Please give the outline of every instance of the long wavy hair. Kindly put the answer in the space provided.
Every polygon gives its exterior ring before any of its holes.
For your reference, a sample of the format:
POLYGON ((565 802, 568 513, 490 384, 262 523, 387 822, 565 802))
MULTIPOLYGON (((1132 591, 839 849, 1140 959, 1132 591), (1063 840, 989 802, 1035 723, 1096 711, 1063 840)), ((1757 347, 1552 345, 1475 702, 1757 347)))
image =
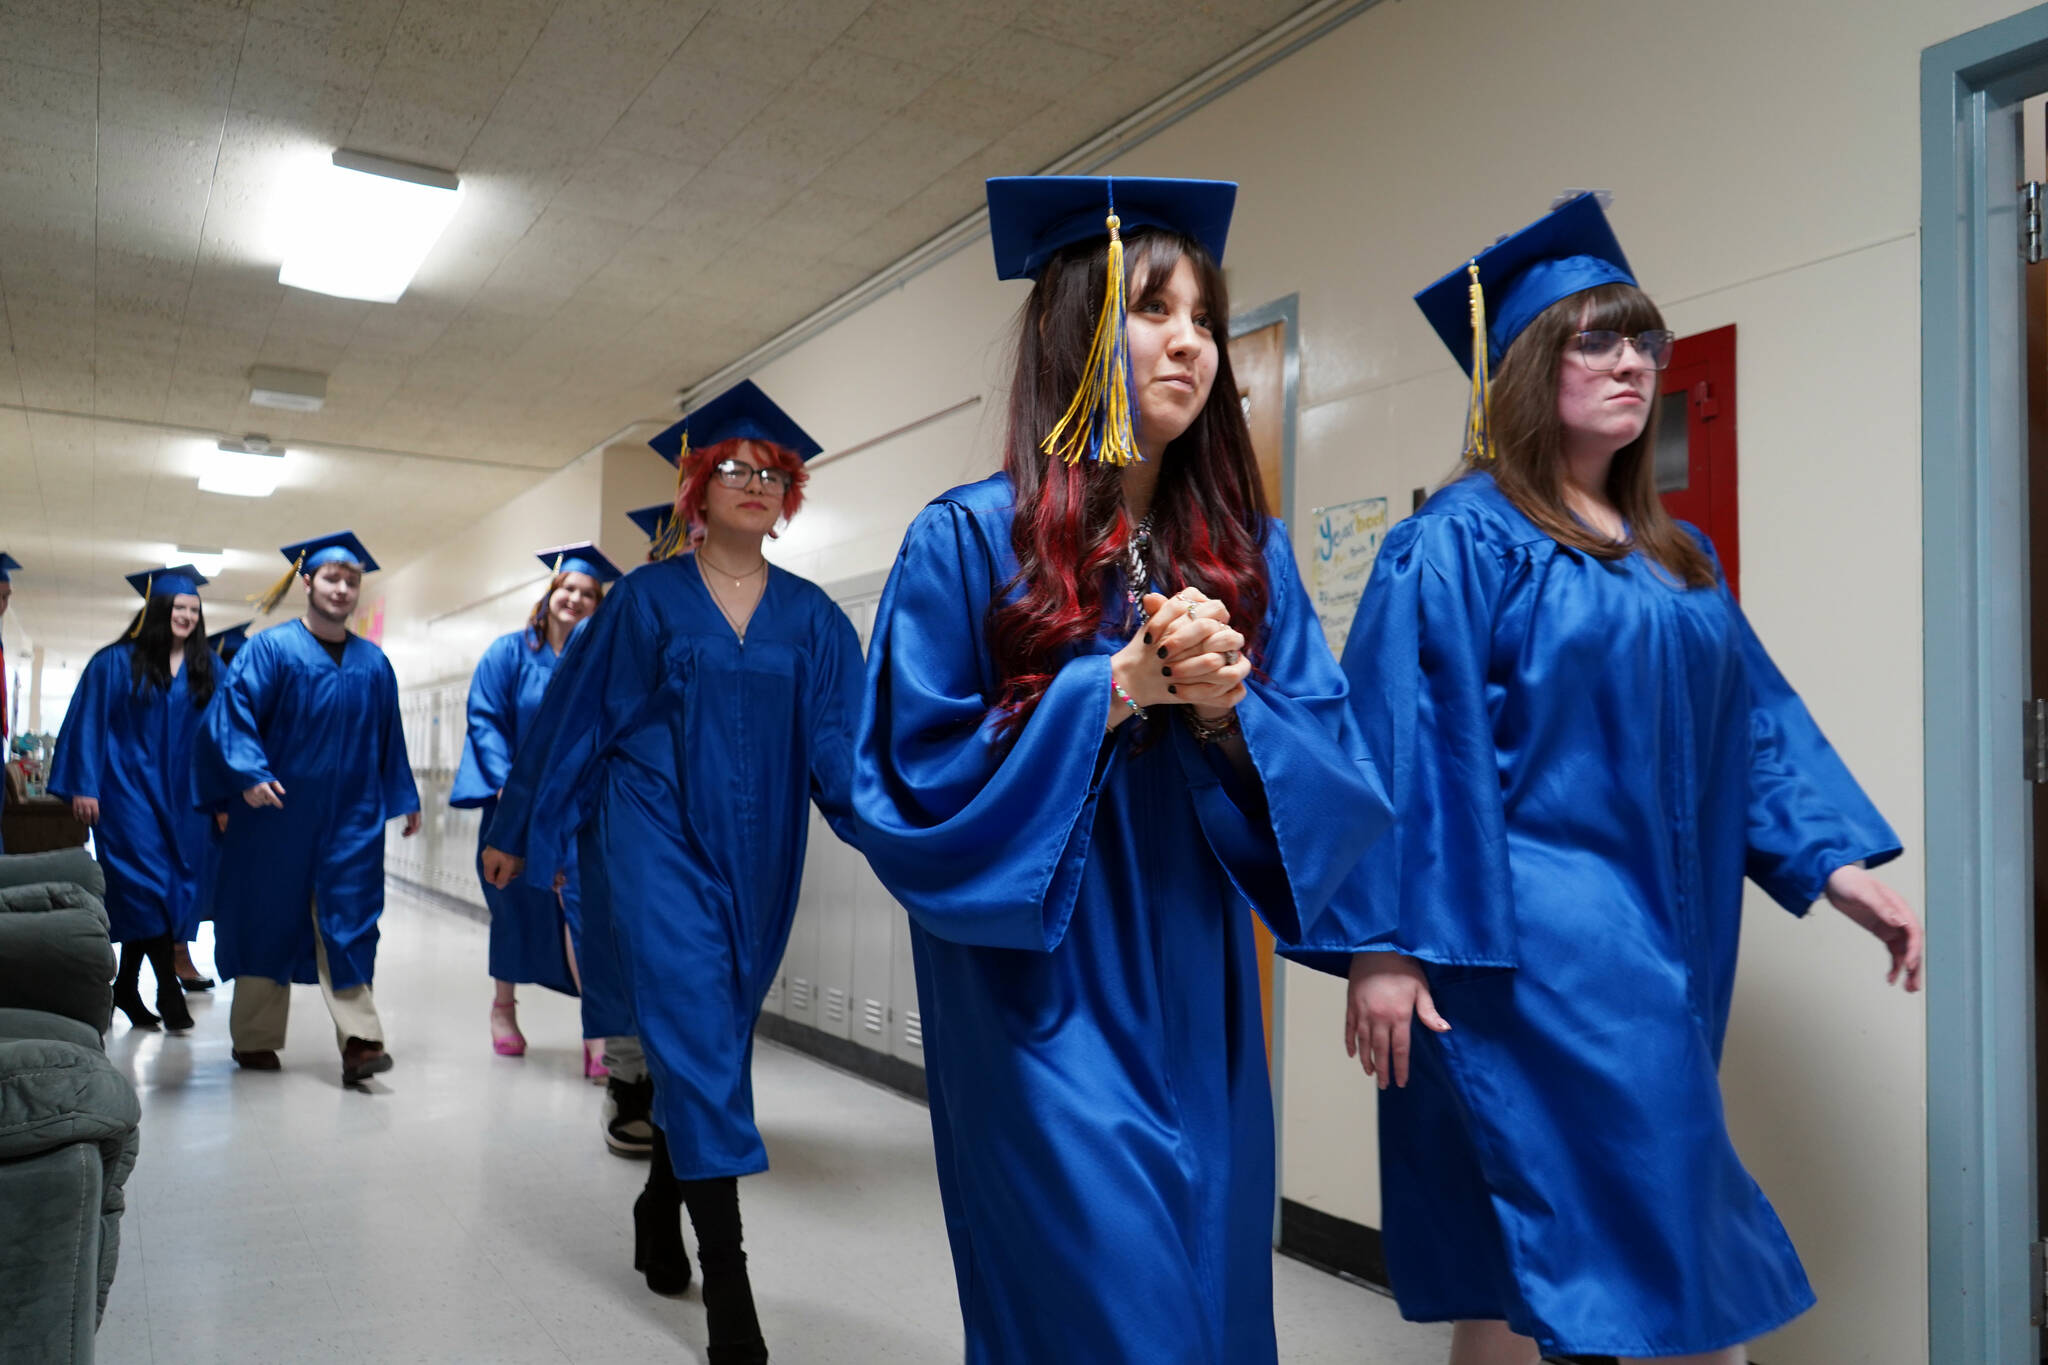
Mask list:
POLYGON ((1640 436, 1616 453, 1609 470, 1606 494, 1629 528, 1628 542, 1609 541, 1573 515, 1564 497, 1563 428, 1559 413, 1560 370, 1572 339, 1581 330, 1610 330, 1632 335, 1666 326, 1660 312, 1644 292, 1631 284, 1611 283, 1565 297, 1541 313, 1508 347, 1494 376, 1490 419, 1496 458, 1465 466, 1490 472, 1497 485, 1522 514, 1559 543, 1601 560, 1619 560, 1637 549, 1692 588, 1710 586, 1717 580, 1706 551, 1666 511, 1657 491, 1654 452, 1660 389, 1653 391, 1649 418, 1640 436))
MULTIPOLYGON (((689 450, 689 468, 685 471, 675 506, 676 514, 683 516, 687 527, 686 543, 694 547, 705 536, 709 486, 713 479, 715 466, 727 458, 743 459, 748 463, 755 463, 742 450, 742 440, 735 439, 689 450)), ((771 442, 754 442, 755 452, 767 451, 771 466, 791 474, 791 483, 782 496, 781 519, 785 522, 793 518, 802 507, 809 476, 804 460, 793 451, 771 442)), ((773 539, 778 532, 770 530, 773 539)))
POLYGON ((171 629, 172 596, 151 594, 115 644, 130 643, 131 690, 138 694, 148 689, 167 689, 171 684, 170 656, 173 648, 180 648, 183 656, 182 670, 194 708, 203 708, 211 698, 215 684, 215 658, 208 643, 202 604, 193 632, 180 647, 171 629))
MULTIPOLYGON (((553 594, 562 587, 569 574, 579 570, 565 570, 553 574, 548 587, 536 603, 527 621, 527 648, 536 652, 547 645, 549 610, 553 594)), ((595 605, 603 603, 606 593, 606 585, 593 579, 596 591, 595 605)))
MULTIPOLYGON (((987 632, 999 682, 1000 729, 1011 734, 1029 717, 1064 659, 1103 629, 1106 614, 1135 629, 1120 570, 1134 527, 1124 505, 1119 468, 1089 461, 1071 465, 1041 451, 1040 441, 1059 419, 1080 380, 1105 286, 1109 244, 1069 247, 1048 261, 1025 305, 1019 324, 1004 460, 1016 503, 1011 536, 1019 570, 989 614, 987 632)), ((1151 507, 1150 566, 1170 592, 1189 585, 1225 603, 1254 663, 1269 593, 1263 550, 1269 512, 1228 354, 1228 299, 1220 268, 1198 243, 1175 233, 1139 227, 1124 236, 1132 309, 1163 291, 1180 260, 1191 264, 1219 353, 1209 399, 1188 429, 1165 448, 1151 507)))

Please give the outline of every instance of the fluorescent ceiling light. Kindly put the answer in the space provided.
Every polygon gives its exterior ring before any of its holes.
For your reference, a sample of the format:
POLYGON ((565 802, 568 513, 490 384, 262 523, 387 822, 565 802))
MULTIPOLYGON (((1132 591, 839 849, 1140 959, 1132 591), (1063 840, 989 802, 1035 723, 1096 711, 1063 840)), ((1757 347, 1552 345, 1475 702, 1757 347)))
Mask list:
POLYGON ((294 207, 295 222, 279 277, 282 284, 336 296, 378 302, 397 302, 455 211, 461 191, 454 173, 342 149, 304 183, 294 207))
POLYGON ((265 365, 255 365, 248 371, 251 389, 248 401, 253 405, 297 412, 316 412, 323 409, 328 377, 325 373, 265 365))
POLYGON ((247 497, 268 497, 275 491, 283 467, 285 451, 282 447, 273 447, 259 437, 238 442, 222 441, 217 444, 215 453, 208 457, 198 481, 200 491, 247 497))
POLYGON ((165 567, 178 567, 188 564, 197 569, 202 577, 209 579, 217 578, 222 572, 226 559, 226 550, 177 545, 164 562, 165 567))

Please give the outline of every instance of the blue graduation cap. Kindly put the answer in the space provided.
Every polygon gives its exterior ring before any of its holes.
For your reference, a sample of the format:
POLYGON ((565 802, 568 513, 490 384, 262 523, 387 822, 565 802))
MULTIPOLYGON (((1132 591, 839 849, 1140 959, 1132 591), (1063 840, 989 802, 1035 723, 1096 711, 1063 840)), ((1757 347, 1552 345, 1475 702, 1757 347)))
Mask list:
POLYGON ((375 571, 380 567, 352 531, 344 530, 281 547, 281 553, 292 563, 296 574, 310 574, 313 570, 330 563, 353 563, 366 572, 375 571))
POLYGON ((0 583, 11 582, 11 573, 25 567, 10 555, 0 551, 0 583))
POLYGON ((208 640, 209 645, 223 662, 230 660, 247 641, 247 631, 254 623, 250 620, 209 635, 208 640))
POLYGON ((746 439, 762 441, 789 449, 805 462, 822 452, 823 447, 750 380, 744 380, 692 410, 683 419, 649 440, 648 444, 667 461, 682 470, 685 452, 691 445, 700 449, 729 440, 746 439))
POLYGON ((1492 457, 1489 423, 1490 370, 1512 343, 1546 308, 1571 295, 1609 283, 1637 284, 1634 275, 1594 192, 1582 192, 1564 201, 1534 223, 1508 235, 1414 296, 1418 307, 1473 380, 1464 454, 1484 460, 1492 457))
POLYGON ((539 552, 537 558, 554 573, 575 572, 586 574, 602 585, 617 581, 624 574, 591 542, 586 541, 539 552))
POLYGON ((126 581, 145 599, 155 596, 197 595, 199 588, 210 581, 190 563, 126 575, 126 581))
POLYGON ((631 510, 626 514, 649 540, 659 540, 673 513, 673 503, 665 502, 631 510))
POLYGON ((675 505, 671 502, 653 505, 629 511, 627 515, 650 539, 648 558, 650 562, 670 558, 684 546, 689 528, 687 522, 674 516, 675 505))
POLYGON ((1216 262, 1222 262, 1238 187, 1235 182, 1162 178, 1087 176, 1026 176, 990 178, 986 183, 991 236, 999 279, 1034 278, 1061 247, 1100 239, 1108 232, 1107 217, 1114 212, 1121 230, 1143 226, 1169 230, 1198 241, 1216 262))
POLYGON ((999 279, 1035 278, 1057 250, 1107 235, 1109 248, 1104 297, 1080 384, 1064 415, 1042 441, 1040 448, 1072 465, 1084 457, 1121 467, 1137 460, 1127 324, 1127 286, 1121 233, 1124 228, 1149 227, 1171 230, 1198 242, 1218 264, 1223 257, 1237 189, 1235 182, 1131 177, 1043 176, 990 178, 986 183, 992 242, 999 279))

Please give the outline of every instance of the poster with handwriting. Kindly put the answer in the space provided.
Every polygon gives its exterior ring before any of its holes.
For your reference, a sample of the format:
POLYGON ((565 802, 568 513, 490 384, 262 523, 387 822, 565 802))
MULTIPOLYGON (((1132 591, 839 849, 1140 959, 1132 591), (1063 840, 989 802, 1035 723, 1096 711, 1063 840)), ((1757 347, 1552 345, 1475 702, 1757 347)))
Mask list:
POLYGON ((1332 652, 1340 657, 1361 595, 1390 524, 1389 501, 1386 497, 1369 497, 1314 510, 1314 541, 1309 588, 1332 652))

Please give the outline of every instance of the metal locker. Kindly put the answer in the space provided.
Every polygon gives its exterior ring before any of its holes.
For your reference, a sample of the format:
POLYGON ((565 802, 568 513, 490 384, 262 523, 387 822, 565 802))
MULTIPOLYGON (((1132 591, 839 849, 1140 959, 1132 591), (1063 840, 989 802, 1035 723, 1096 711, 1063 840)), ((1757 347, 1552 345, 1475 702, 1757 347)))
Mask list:
POLYGON ((860 1045, 885 1053, 891 1051, 892 1024, 891 987, 894 920, 903 913, 862 858, 849 881, 854 903, 851 983, 855 1021, 851 1036, 860 1045))
POLYGON ((825 841, 837 841, 814 807, 807 812, 811 824, 807 846, 813 853, 807 858, 791 932, 781 968, 785 987, 782 1013, 791 1020, 815 1027, 819 1025, 821 1012, 818 1008, 820 897, 828 893, 815 853, 825 841))

